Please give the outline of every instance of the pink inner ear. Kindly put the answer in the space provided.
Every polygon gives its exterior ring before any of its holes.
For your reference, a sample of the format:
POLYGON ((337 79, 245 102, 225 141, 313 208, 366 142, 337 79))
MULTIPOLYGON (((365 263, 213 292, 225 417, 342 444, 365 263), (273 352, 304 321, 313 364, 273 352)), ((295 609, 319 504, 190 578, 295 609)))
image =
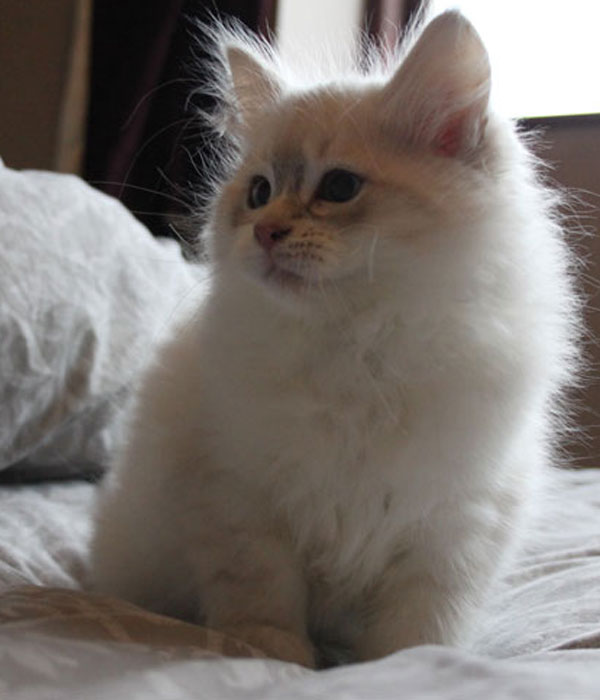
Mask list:
POLYGON ((435 142, 435 150, 437 154, 448 157, 453 157, 457 155, 461 148, 463 136, 465 114, 459 114, 452 117, 449 121, 445 123, 435 142))

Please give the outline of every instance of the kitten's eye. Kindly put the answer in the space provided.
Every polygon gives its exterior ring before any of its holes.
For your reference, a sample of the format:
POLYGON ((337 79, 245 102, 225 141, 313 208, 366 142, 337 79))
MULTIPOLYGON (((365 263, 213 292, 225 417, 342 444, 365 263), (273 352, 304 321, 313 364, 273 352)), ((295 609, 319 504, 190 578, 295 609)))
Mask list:
POLYGON ((354 198, 359 193, 364 181, 362 177, 349 171, 341 169, 335 169, 328 172, 323 176, 315 194, 317 198, 322 200, 339 203, 348 201, 354 198))
POLYGON ((271 186, 268 180, 264 176, 257 175, 252 178, 249 189, 247 203, 250 208, 255 209, 263 206, 267 204, 271 195, 271 186))

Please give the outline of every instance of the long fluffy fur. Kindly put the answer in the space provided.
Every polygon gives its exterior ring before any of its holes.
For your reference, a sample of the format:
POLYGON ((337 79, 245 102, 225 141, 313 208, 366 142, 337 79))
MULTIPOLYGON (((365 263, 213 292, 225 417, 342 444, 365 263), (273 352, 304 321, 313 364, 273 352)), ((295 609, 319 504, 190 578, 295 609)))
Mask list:
POLYGON ((459 14, 447 13, 417 34, 405 57, 370 64, 372 72, 294 77, 270 49, 231 30, 220 32, 215 87, 225 109, 217 127, 226 130, 236 145, 231 170, 213 202, 206 238, 212 259, 212 285, 204 304, 159 353, 139 391, 128 436, 101 501, 93 551, 94 586, 157 610, 205 622, 243 637, 279 658, 314 664, 314 641, 331 640, 349 648, 352 658, 368 659, 419 643, 464 643, 489 584, 511 552, 522 522, 548 474, 562 414, 559 399, 576 370, 580 304, 573 290, 571 260, 555 210, 556 197, 540 183, 533 160, 508 121, 489 111, 487 57, 473 29, 459 14), (343 204, 316 201, 313 195, 324 171, 342 167, 360 173, 365 185, 355 199, 343 204), (274 193, 264 206, 247 208, 248 186, 257 173, 269 179, 274 193), (272 249, 259 244, 256 226, 275 220, 292 231, 272 249))

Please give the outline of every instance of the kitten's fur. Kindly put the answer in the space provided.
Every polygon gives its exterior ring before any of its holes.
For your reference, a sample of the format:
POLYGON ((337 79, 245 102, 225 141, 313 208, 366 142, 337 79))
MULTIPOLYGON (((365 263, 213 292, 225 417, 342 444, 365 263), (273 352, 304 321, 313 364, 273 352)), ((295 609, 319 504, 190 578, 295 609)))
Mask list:
POLYGON ((490 73, 486 52, 469 22, 452 11, 430 22, 399 66, 305 87, 293 82, 267 50, 229 38, 223 51, 231 86, 227 124, 241 151, 238 165, 217 196, 207 237, 213 263, 212 285, 203 306, 160 353, 141 386, 129 435, 101 502, 93 550, 94 586, 162 612, 198 619, 258 644, 274 657, 313 664, 313 639, 334 639, 350 648, 355 659, 368 659, 420 643, 461 643, 467 638, 472 614, 512 543, 522 515, 549 462, 555 424, 552 406, 572 371, 577 304, 569 279, 569 261, 559 226, 551 218, 552 198, 538 183, 529 155, 510 125, 489 108, 490 73), (336 167, 360 174, 365 181, 357 196, 343 203, 318 200, 313 195, 324 173, 336 167), (249 186, 255 174, 269 179, 273 192, 267 204, 248 208, 249 186), (258 224, 289 233, 259 244, 258 224))

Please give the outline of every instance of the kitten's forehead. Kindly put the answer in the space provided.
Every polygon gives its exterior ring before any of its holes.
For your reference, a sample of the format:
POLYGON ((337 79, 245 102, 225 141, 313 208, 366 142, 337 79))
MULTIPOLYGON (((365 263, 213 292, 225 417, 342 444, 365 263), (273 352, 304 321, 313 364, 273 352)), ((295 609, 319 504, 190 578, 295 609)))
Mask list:
POLYGON ((279 149, 273 153, 271 166, 272 166, 274 177, 277 182, 289 182, 293 189, 299 189, 304 181, 307 167, 304 155, 299 151, 292 151, 285 149, 279 149))
POLYGON ((352 109, 358 105, 356 96, 330 91, 320 91, 288 98, 272 116, 270 128, 264 132, 265 144, 269 151, 268 156, 276 176, 296 180, 301 179, 307 168, 319 161, 323 161, 331 157, 340 157, 335 148, 349 132, 354 132, 359 127, 352 109))

